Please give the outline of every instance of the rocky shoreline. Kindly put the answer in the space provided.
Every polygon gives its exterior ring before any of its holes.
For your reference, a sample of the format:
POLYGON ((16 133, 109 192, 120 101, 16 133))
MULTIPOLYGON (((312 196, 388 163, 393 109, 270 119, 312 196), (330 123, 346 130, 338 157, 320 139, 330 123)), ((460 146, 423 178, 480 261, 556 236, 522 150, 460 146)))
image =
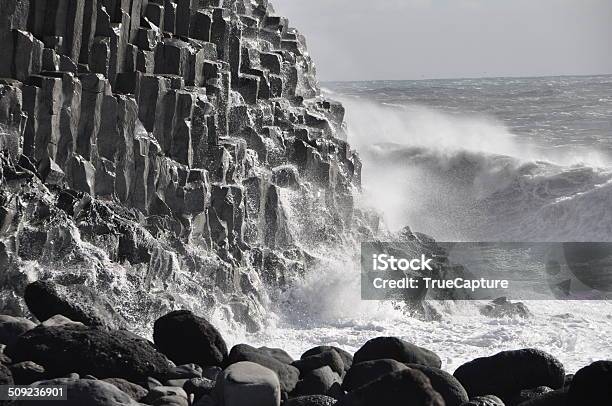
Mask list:
MULTIPOLYGON (((460 366, 452 375, 443 370, 440 357, 432 351, 393 337, 378 337, 367 342, 353 354, 334 346, 321 346, 309 349, 296 361, 282 349, 239 344, 229 348, 218 330, 205 319, 185 310, 173 311, 156 320, 153 327, 153 343, 124 329, 117 329, 101 324, 61 296, 53 293, 53 286, 36 282, 27 289, 45 293, 27 298, 28 304, 40 323, 36 324, 29 319, 0 315, 0 384, 34 386, 65 385, 69 399, 60 403, 73 406, 109 406, 132 405, 177 406, 397 406, 602 406, 611 404, 612 361, 599 361, 583 368, 574 375, 566 375, 563 365, 551 355, 535 349, 506 351, 484 358, 479 358, 460 366), (86 322, 71 320, 66 314, 86 322), (50 317, 55 310, 62 311, 50 317)), ((2 404, 47 404, 40 401, 16 401, 2 404)))

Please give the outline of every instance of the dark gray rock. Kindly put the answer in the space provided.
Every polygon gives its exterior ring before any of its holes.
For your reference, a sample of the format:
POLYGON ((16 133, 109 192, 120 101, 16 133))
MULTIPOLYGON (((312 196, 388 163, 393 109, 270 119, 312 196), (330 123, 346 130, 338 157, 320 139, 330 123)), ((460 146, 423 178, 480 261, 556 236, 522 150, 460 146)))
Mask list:
POLYGON ((306 357, 304 357, 299 360, 293 362, 292 365, 299 369, 301 374, 305 374, 311 371, 328 365, 338 376, 342 376, 344 372, 344 364, 341 357, 334 349, 330 349, 330 350, 306 357))
POLYGON ((329 366, 325 366, 307 372, 302 374, 300 380, 297 384, 295 389, 292 393, 292 396, 323 395, 327 395, 336 398, 340 397, 345 393, 341 390, 340 385, 341 381, 339 375, 333 371, 329 366))
POLYGON ((129 397, 138 402, 142 401, 148 393, 148 390, 141 386, 133 383, 121 378, 106 378, 102 380, 115 386, 120 390, 128 395, 129 397))
POLYGON ((119 389, 114 385, 110 383, 98 380, 63 378, 36 382, 33 386, 38 387, 64 385, 68 394, 67 400, 61 401, 62 404, 69 406, 103 406, 116 405, 136 406, 140 404, 133 400, 130 396, 119 389))
POLYGON ((418 370, 426 375, 429 379, 433 388, 442 396, 445 402, 446 406, 459 406, 468 401, 469 399, 467 392, 461 384, 455 377, 443 370, 417 364, 407 364, 407 367, 418 370))
POLYGON ((583 404, 587 405, 600 406, 612 404, 612 391, 609 389, 612 388, 612 361, 597 361, 581 369, 575 374, 569 389, 568 396, 568 405, 574 405, 583 404))
POLYGON ((380 337, 370 340, 359 349, 354 355, 354 363, 380 359, 394 359, 403 363, 408 363, 419 364, 437 368, 441 368, 441 361, 439 357, 431 351, 407 342, 395 337, 380 337))
POLYGON ((506 402, 508 406, 515 406, 530 400, 534 400, 543 396, 544 395, 553 391, 550 387, 542 386, 541 387, 533 388, 529 389, 521 390, 519 394, 510 399, 506 402))
POLYGON ((29 320, 24 318, 5 315, 0 315, 0 344, 8 345, 12 344, 17 340, 19 336, 28 331, 36 327, 36 324, 29 320))
POLYGON ((9 367, 13 376, 15 384, 22 385, 28 385, 34 382, 45 379, 45 368, 31 361, 25 361, 23 362, 15 363, 9 367))
POLYGON ((487 395, 485 396, 481 396, 473 398, 468 401, 461 406, 506 406, 502 400, 495 396, 491 395, 487 395))
POLYGON ((411 405, 420 406, 444 406, 444 401, 440 395, 432 387, 428 378, 422 372, 406 368, 408 369, 389 373, 376 380, 365 385, 349 393, 336 404, 336 406, 364 406, 368 405, 403 406, 409 399, 411 405))
POLYGON ((99 298, 99 295, 82 285, 63 286, 50 281, 40 281, 29 284, 25 289, 24 298, 29 310, 42 322, 58 314, 62 315, 72 320, 91 326, 103 326, 114 329, 123 327, 126 323, 114 310, 110 304, 99 298))
POLYGON ((349 353, 349 352, 338 347, 332 346, 318 346, 308 350, 301 355, 301 359, 305 358, 325 352, 332 349, 336 351, 340 356, 343 362, 344 370, 344 374, 349 370, 353 363, 353 355, 349 353))
POLYGON ((531 349, 524 349, 513 351, 505 351, 490 357, 479 358, 462 365, 455 371, 454 375, 462 384, 471 397, 476 396, 493 394, 505 400, 517 395, 521 390, 543 386, 547 386, 554 389, 562 387, 564 383, 565 373, 564 367, 556 358, 542 351, 531 349))
POLYGON ((337 400, 332 397, 321 395, 312 395, 308 396, 301 396, 289 399, 284 402, 282 406, 331 406, 336 404, 337 400))
POLYGON ((548 392, 540 396, 526 401, 522 403, 518 404, 518 406, 569 406, 572 404, 568 402, 568 388, 563 388, 557 390, 548 392))
POLYGON ((233 347, 230 352, 227 360, 227 364, 230 365, 238 362, 247 361, 261 365, 273 371, 278 375, 282 391, 290 394, 294 390, 299 378, 299 370, 293 366, 284 363, 253 347, 244 344, 240 344, 233 347))
POLYGON ((156 320, 154 327, 154 340, 159 349, 177 364, 195 363, 204 366, 217 366, 222 365, 227 357, 227 347, 222 337, 215 327, 203 318, 199 317, 188 311, 174 311, 156 320))
POLYGON ((380 378, 388 373, 400 371, 406 369, 406 365, 395 360, 391 359, 381 359, 377 360, 367 361, 353 364, 346 374, 342 383, 342 389, 349 392, 380 378))
POLYGON ((81 375, 90 374, 99 378, 123 378, 132 382, 144 382, 148 376, 162 377, 170 371, 170 364, 166 357, 159 353, 151 343, 126 331, 108 331, 97 328, 71 324, 50 327, 40 326, 24 334, 12 345, 6 348, 6 352, 14 362, 32 361, 44 367, 48 376, 55 377, 75 372, 81 375), (70 358, 64 355, 70 353, 70 358))

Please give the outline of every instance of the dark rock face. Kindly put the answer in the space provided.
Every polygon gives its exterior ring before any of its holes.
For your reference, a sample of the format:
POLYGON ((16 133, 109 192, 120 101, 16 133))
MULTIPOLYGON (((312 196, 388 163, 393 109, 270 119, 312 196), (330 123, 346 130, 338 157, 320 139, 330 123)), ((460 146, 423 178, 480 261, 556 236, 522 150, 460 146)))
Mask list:
POLYGON ((40 326, 22 335, 15 344, 7 347, 6 351, 14 362, 32 361, 44 367, 47 374, 54 377, 66 375, 73 372, 83 375, 90 374, 98 378, 123 378, 135 383, 145 381, 148 376, 161 377, 168 373, 170 366, 169 361, 155 349, 151 343, 126 331, 108 331, 93 327, 87 327, 76 325, 62 325, 64 326, 48 327, 40 326))
POLYGON ((505 351, 490 357, 478 358, 461 366, 455 371, 454 375, 462 384, 470 396, 495 395, 505 400, 511 399, 523 390, 542 386, 546 386, 556 390, 564 385, 565 371, 563 365, 552 356, 542 351, 533 349, 523 349, 514 351, 505 351))
POLYGON ((15 383, 19 385, 28 385, 34 382, 45 379, 45 370, 42 366, 30 361, 25 361, 23 362, 15 363, 9 367, 13 376, 15 383))
POLYGON ((140 401, 147 395, 148 391, 141 386, 133 383, 121 378, 107 378, 102 380, 115 386, 120 390, 125 393, 131 398, 136 401, 140 401))
POLYGON ((25 290, 24 298, 29 310, 42 322, 58 314, 62 315, 72 320, 91 326, 106 326, 112 328, 118 328, 125 325, 125 321, 113 311, 109 304, 100 300, 96 294, 85 287, 77 285, 67 287, 59 285, 50 281, 37 281, 28 285, 25 290))
POLYGON ((408 364, 407 367, 418 370, 426 375, 429 379, 433 388, 442 396, 445 402, 446 406, 459 406, 461 405, 469 400, 468 394, 459 381, 454 377, 448 373, 440 369, 425 366, 417 364, 408 364))
POLYGON ((581 369, 575 374, 569 389, 568 396, 568 403, 572 405, 575 404, 581 404, 597 406, 602 405, 607 405, 612 403, 612 361, 597 361, 588 366, 581 369))
POLYGON ((246 361, 255 363, 265 367, 275 372, 278 376, 282 391, 286 393, 290 393, 294 390, 299 379, 300 373, 298 369, 291 365, 282 362, 266 354, 265 352, 244 344, 239 344, 232 348, 227 359, 227 364, 229 365, 240 362, 246 361))
POLYGON ((371 340, 366 343, 355 353, 353 362, 356 363, 379 359, 394 359, 399 362, 425 365, 435 368, 441 368, 441 359, 434 353, 424 348, 422 348, 395 337, 379 337, 371 340))
POLYGON ((422 373, 418 371, 410 369, 405 369, 400 371, 394 372, 384 375, 379 379, 357 389, 348 394, 335 405, 340 406, 360 406, 379 405, 396 406, 405 405, 409 399, 411 405, 420 406, 444 406, 444 401, 440 395, 433 389, 428 378, 422 373))
POLYGON ((36 326, 33 322, 27 319, 23 318, 18 318, 4 315, 0 317, 0 343, 2 344, 9 345, 13 343, 17 340, 19 336, 28 331, 32 329, 36 326))
POLYGON ((359 187, 361 162, 345 140, 343 106, 321 96, 304 37, 276 13, 268 0, 241 1, 69 1, 7 0, 0 7, 0 173, 0 265, 7 270, 6 295, 0 295, 0 309, 12 314, 26 314, 24 305, 5 298, 23 295, 25 281, 19 279, 27 260, 40 260, 41 267, 30 276, 55 282, 57 292, 35 285, 45 296, 27 303, 42 320, 59 313, 88 325, 104 325, 115 329, 125 319, 141 328, 186 301, 231 307, 233 316, 252 330, 262 327, 266 300, 252 292, 264 290, 243 280, 288 283, 281 275, 285 263, 303 271, 310 265, 304 258, 284 258, 284 253, 297 248, 299 240, 317 235, 325 224, 338 224, 335 234, 354 227, 361 213, 353 211, 352 194, 359 187), (66 306, 62 289, 74 295, 77 285, 97 294, 103 306, 86 307, 66 306), (279 261, 278 278, 260 278, 265 271, 253 253, 258 250, 279 261), (291 228, 293 212, 306 225, 298 230, 291 228), (143 314, 135 321, 133 311, 143 314))
POLYGON ((163 316, 154 323, 154 342, 161 351, 177 364, 185 364, 193 362, 203 366, 219 366, 223 364, 228 352, 225 342, 216 328, 203 318, 199 317, 188 311, 176 311, 163 316))

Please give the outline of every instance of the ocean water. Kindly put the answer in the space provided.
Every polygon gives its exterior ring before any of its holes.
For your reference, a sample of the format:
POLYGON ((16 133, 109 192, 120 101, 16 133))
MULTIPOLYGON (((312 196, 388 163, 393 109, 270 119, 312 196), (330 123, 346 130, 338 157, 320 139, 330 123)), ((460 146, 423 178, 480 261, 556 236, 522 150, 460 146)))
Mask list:
MULTIPOLYGON (((359 204, 377 209, 391 232, 407 226, 443 241, 612 241, 612 76, 586 77, 506 78, 449 80, 324 83, 324 92, 346 105, 349 142, 360 152, 363 162, 363 191, 359 204)), ((437 322, 410 317, 390 303, 361 301, 356 243, 344 252, 319 253, 330 261, 281 296, 270 318, 270 327, 258 334, 247 334, 234 328, 225 330, 231 344, 241 342, 285 348, 296 357, 311 346, 326 344, 337 345, 353 352, 369 339, 381 335, 394 335, 438 352, 443 361, 443 368, 451 372, 466 361, 503 350, 533 347, 555 354, 571 373, 595 360, 608 358, 612 350, 612 301, 526 301, 532 318, 490 318, 479 314, 480 302, 436 302, 431 304, 442 317, 437 322)))

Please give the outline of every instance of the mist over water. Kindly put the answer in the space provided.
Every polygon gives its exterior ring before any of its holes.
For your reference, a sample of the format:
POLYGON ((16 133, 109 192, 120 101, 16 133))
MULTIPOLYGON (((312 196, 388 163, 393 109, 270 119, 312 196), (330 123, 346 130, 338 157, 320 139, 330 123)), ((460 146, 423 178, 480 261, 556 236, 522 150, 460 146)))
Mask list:
MULTIPOLYGON (((612 106, 610 77, 587 78, 495 79, 450 81, 345 83, 328 85, 326 91, 346 105, 350 144, 359 151, 363 162, 363 192, 359 205, 376 209, 382 216, 386 227, 393 232, 406 226, 445 241, 612 241, 612 210, 608 209, 612 196, 612 106)), ((278 298, 272 327, 254 335, 235 332, 235 341, 286 348, 297 357, 308 348, 322 344, 337 345, 355 352, 367 339, 384 335, 395 335, 439 353, 443 360, 443 368, 451 372, 459 365, 478 356, 488 356, 502 350, 530 347, 543 349, 557 356, 571 372, 597 359, 607 358, 612 348, 612 302, 527 301, 532 318, 490 318, 479 314, 480 302, 430 302, 441 319, 435 321, 409 317, 391 302, 361 301, 358 261, 359 243, 348 238, 342 250, 321 251, 321 246, 311 252, 327 260, 278 298)))

